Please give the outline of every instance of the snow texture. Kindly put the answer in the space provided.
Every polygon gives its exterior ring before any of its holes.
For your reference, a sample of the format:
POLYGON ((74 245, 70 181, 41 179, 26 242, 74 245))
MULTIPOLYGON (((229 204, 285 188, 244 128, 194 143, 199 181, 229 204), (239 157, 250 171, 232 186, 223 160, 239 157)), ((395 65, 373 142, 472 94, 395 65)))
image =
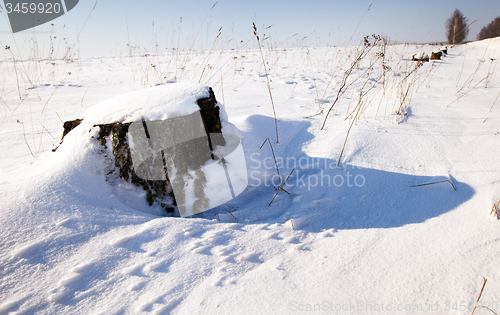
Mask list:
MULTIPOLYGON (((154 87, 158 94, 142 88, 164 83, 151 78, 172 80, 177 72, 168 61, 183 54, 159 56, 154 70, 146 57, 135 57, 145 70, 134 73, 128 56, 81 59, 74 63, 58 60, 40 61, 38 65, 55 70, 20 80, 21 103, 12 59, 0 62, 3 81, 0 156, 0 314, 450 314, 470 314, 486 277, 488 281, 478 304, 499 312, 500 280, 498 261, 500 254, 500 222, 489 213, 500 198, 500 103, 500 80, 497 63, 500 58, 500 38, 447 48, 449 54, 415 69, 411 56, 440 48, 432 45, 388 45, 384 61, 390 68, 383 81, 382 67, 375 49, 357 65, 348 81, 360 76, 339 99, 321 131, 325 113, 333 103, 340 83, 359 47, 305 47, 262 49, 271 69, 264 72, 260 52, 253 49, 206 53, 191 52, 180 82, 201 82, 205 85, 187 84, 176 93, 172 84, 154 87), (191 218, 162 218, 160 208, 150 207, 137 190, 123 182, 106 182, 106 168, 109 164, 91 124, 171 117, 193 112, 196 97, 208 95, 205 86, 211 86, 233 125, 223 122, 224 131, 240 135, 250 185, 235 199, 191 218), (86 127, 73 129, 55 154, 49 149, 58 144, 63 121, 82 117, 88 120, 86 127), (267 71, 278 118, 279 144, 276 138, 274 117, 265 75, 267 71), (367 105, 352 126, 357 104, 367 105), (120 102, 103 101, 117 95, 120 102), (147 101, 152 107, 137 106, 147 101)), ((34 60, 16 61, 17 69, 30 69, 34 60)), ((489 310, 479 307, 474 314, 490 314, 489 310)))

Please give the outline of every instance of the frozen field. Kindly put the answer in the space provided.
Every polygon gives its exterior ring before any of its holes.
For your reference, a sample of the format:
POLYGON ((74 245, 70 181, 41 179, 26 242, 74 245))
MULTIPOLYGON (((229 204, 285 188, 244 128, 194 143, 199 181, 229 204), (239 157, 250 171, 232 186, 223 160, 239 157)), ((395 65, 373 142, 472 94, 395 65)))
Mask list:
MULTIPOLYGON (((437 51, 441 46, 384 45, 371 37, 367 47, 307 47, 273 48, 266 45, 221 52, 173 52, 163 55, 143 53, 111 57, 13 60, 8 49, 0 65, 1 102, 0 183, 0 314, 324 314, 470 314, 486 277, 487 282, 478 305, 500 312, 500 222, 490 214, 493 204, 500 202, 500 76, 497 64, 500 57, 500 38, 451 47, 442 59, 421 64, 410 60, 415 53, 437 51), (250 185, 241 195, 224 205, 190 218, 162 217, 127 185, 109 185, 106 181, 96 139, 84 134, 68 139, 54 154, 51 150, 60 143, 63 121, 80 118, 85 110, 102 101, 131 91, 174 82, 193 82, 211 86, 243 140, 250 185), (276 165, 283 181, 293 171, 284 188, 270 206, 278 184, 276 165), (269 86, 276 111, 279 144, 277 139, 269 86), (261 148, 267 137, 274 148, 276 166, 268 142, 261 148)), ((485 308, 478 308, 475 314, 494 314, 485 308)))

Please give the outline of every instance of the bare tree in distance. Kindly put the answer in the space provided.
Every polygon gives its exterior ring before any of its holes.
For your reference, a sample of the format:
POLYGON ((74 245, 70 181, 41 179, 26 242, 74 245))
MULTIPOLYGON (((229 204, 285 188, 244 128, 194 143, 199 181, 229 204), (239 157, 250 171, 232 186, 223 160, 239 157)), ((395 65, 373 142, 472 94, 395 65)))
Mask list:
POLYGON ((448 39, 448 43, 453 44, 453 45, 462 43, 466 38, 469 32, 469 29, 467 25, 467 20, 463 14, 456 8, 452 15, 446 22, 445 26, 447 39, 448 39))
POLYGON ((486 26, 482 28, 477 36, 477 40, 481 40, 500 36, 500 16, 498 17, 497 17, 491 22, 486 26))

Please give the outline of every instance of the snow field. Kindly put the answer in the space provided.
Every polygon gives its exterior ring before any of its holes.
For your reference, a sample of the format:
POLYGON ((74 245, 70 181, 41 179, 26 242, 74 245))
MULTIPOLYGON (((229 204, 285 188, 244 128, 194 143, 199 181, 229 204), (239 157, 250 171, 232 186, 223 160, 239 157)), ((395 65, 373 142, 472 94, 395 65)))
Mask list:
MULTIPOLYGON (((123 56, 81 59, 77 62, 41 61, 37 66, 46 70, 36 82, 27 70, 21 72, 21 102, 11 59, 2 61, 4 111, 0 160, 1 235, 0 256, 0 313, 39 314, 151 314, 285 314, 318 313, 373 314, 374 310, 390 314, 470 314, 485 276, 488 280, 480 302, 498 311, 499 289, 498 258, 500 254, 498 221, 488 214, 500 197, 499 165, 500 109, 494 103, 500 89, 496 65, 500 52, 500 41, 496 39, 450 48, 447 56, 418 68, 409 60, 414 53, 433 51, 436 47, 406 45, 388 46, 385 55, 391 71, 382 85, 380 59, 370 68, 378 50, 372 51, 355 69, 348 82, 360 76, 341 97, 322 129, 324 115, 334 100, 337 89, 358 48, 314 48, 264 49, 278 121, 280 144, 275 142, 274 120, 260 54, 256 49, 212 54, 192 54, 184 72, 172 65, 172 56, 158 56, 162 67, 148 68, 149 58, 123 56), (243 140, 250 184, 244 193, 224 207, 219 207, 190 219, 159 217, 130 186, 109 186, 102 171, 106 162, 88 130, 70 134, 56 153, 49 152, 62 135, 62 120, 80 119, 87 108, 108 98, 174 79, 184 82, 199 82, 211 86, 243 140), (283 180, 294 169, 288 184, 269 207, 276 190, 276 169, 269 144, 260 147, 266 138, 270 138, 283 180), (346 138, 360 93, 374 86, 362 99, 368 101, 346 138), (407 93, 408 116, 393 115, 401 107, 401 93, 407 93), (315 100, 323 99, 323 114, 311 118, 321 107, 315 100), (345 148, 338 168, 337 165, 345 141, 345 148)), ((32 61, 17 62, 19 69, 31 69, 32 61)))

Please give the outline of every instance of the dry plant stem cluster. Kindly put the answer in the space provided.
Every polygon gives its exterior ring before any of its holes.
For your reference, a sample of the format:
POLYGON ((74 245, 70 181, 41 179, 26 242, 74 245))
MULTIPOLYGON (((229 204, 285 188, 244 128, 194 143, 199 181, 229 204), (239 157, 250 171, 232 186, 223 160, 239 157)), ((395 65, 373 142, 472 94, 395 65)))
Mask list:
MULTIPOLYGON (((47 117, 47 109, 50 102, 59 87, 63 86, 66 80, 73 72, 78 75, 77 60, 73 59, 75 54, 73 50, 77 43, 70 47, 64 37, 60 36, 59 43, 56 50, 55 42, 56 36, 50 36, 50 43, 48 53, 45 55, 39 47, 37 40, 37 34, 33 30, 33 38, 27 41, 27 48, 24 44, 21 51, 17 46, 14 39, 14 47, 6 45, 4 50, 10 54, 15 74, 18 96, 20 101, 13 109, 7 105, 3 99, 2 100, 12 117, 22 105, 28 103, 29 109, 31 130, 29 132, 29 137, 27 137, 27 125, 18 120, 16 121, 22 125, 23 138, 32 157, 36 159, 44 150, 43 143, 43 137, 46 132, 53 140, 54 137, 45 125, 47 117), (39 87, 48 87, 52 85, 53 91, 45 100, 39 93, 39 87), (40 113, 41 117, 37 124, 36 118, 32 104, 35 99, 42 108, 40 113), (66 46, 63 57, 58 57, 59 46, 61 43, 61 38, 64 39, 66 46), (48 79, 53 84, 45 84, 48 79), (59 81, 55 78, 60 75, 59 81), (68 67, 72 67, 71 71, 68 67)), ((7 54, 6 59, 7 69, 10 70, 7 54)), ((5 79, 2 94, 5 89, 5 79)))
MULTIPOLYGON (((467 78, 462 86, 456 93, 459 97, 460 98, 466 94, 480 83, 484 81, 488 82, 488 77, 489 79, 490 75, 489 69, 487 76, 484 78, 471 88, 471 85, 476 77, 480 68, 485 62, 485 57, 489 47, 491 41, 492 40, 488 41, 488 45, 485 50, 482 57, 478 62, 478 64, 474 72, 467 78), (466 85, 469 90, 463 93, 460 92, 465 89, 466 85)), ((464 64, 465 62, 465 55, 464 57, 464 64)), ((458 79, 457 81, 457 87, 458 85, 458 79)), ((494 74, 492 73, 491 73, 492 76, 494 74)), ((491 63, 490 66, 491 68, 491 63)))
POLYGON ((394 114, 399 116, 398 123, 399 123, 408 115, 415 85, 419 77, 415 75, 410 81, 409 77, 419 69, 423 64, 420 60, 415 66, 415 68, 402 80, 398 86, 400 90, 399 95, 399 101, 398 108, 394 112, 394 114))
MULTIPOLYGON (((324 116, 321 127, 323 130, 332 109, 343 110, 342 97, 347 93, 352 95, 344 115, 346 120, 350 119, 349 126, 339 159, 339 165, 353 127, 364 115, 365 110, 375 99, 378 104, 375 115, 385 116, 391 113, 399 123, 408 115, 412 96, 425 81, 429 82, 439 65, 425 68, 423 76, 418 70, 422 65, 405 61, 405 55, 410 46, 406 44, 395 55, 387 54, 387 39, 378 35, 366 36, 361 45, 356 49, 346 47, 342 49, 331 47, 317 55, 312 53, 321 50, 308 46, 306 37, 296 42, 305 57, 302 71, 307 72, 312 81, 315 92, 315 102, 319 103, 317 114, 324 116), (331 74, 323 75, 313 71, 316 69, 331 69, 331 74), (339 69, 343 70, 339 76, 334 77, 339 69), (334 102, 323 108, 330 99, 334 102), (400 57, 399 61, 393 60, 394 56, 400 57), (321 82, 325 82, 326 87, 321 86, 321 82), (385 113, 382 105, 385 100, 385 113)), ((139 82, 145 87, 182 81, 190 81, 208 84, 222 92, 222 100, 224 104, 224 91, 233 71, 233 79, 247 71, 257 73, 263 65, 268 91, 273 111, 277 144, 279 143, 278 122, 271 85, 271 75, 280 76, 278 63, 282 57, 296 52, 276 43, 272 38, 258 32, 256 25, 253 23, 253 35, 246 41, 238 42, 229 54, 223 50, 222 29, 219 29, 211 46, 207 38, 206 51, 199 53, 194 48, 203 27, 192 35, 193 41, 180 48, 182 17, 178 31, 171 43, 178 41, 177 48, 171 48, 171 52, 165 59, 159 51, 155 36, 154 23, 151 50, 132 45, 129 40, 128 51, 134 83, 139 82), (220 44, 221 50, 217 54, 217 48, 220 44)), ((51 98, 72 71, 66 71, 69 64, 81 62, 75 56, 76 44, 66 46, 63 59, 57 60, 57 45, 51 37, 51 48, 48 57, 52 62, 44 66, 37 44, 32 47, 33 60, 38 60, 36 64, 28 70, 23 69, 25 61, 14 58, 13 65, 18 85, 18 93, 21 101, 12 112, 6 103, 6 108, 13 113, 28 98, 39 91, 31 89, 22 95, 23 83, 33 86, 42 82, 49 71, 55 88, 47 99, 41 100, 43 121, 39 127, 35 120, 31 122, 33 134, 41 130, 51 136, 44 124, 51 98), (59 84, 56 78, 58 70, 61 74, 59 84), (64 71, 60 71, 63 60, 64 71)), ((474 74, 468 78, 459 93, 469 85, 472 89, 484 80, 489 87, 497 64, 492 60, 489 64, 488 74, 482 81, 476 82, 474 74)), ((37 155, 41 144, 37 141, 30 142, 32 154, 37 155)), ((81 100, 82 105, 88 91, 87 86, 81 100)), ((252 79, 250 74, 244 81, 242 85, 252 79)), ((217 3, 215 3, 207 13, 206 19, 217 3)), ((492 110, 500 94, 499 92, 490 110, 492 110)), ((13 50, 5 53, 14 55, 13 50)), ((464 94, 458 95, 461 99, 470 89, 464 94)), ((78 76, 78 72, 73 70, 74 75, 78 76)), ((269 29, 264 26, 261 31, 269 29)), ((26 131, 30 132, 26 123, 26 131)), ((360 22, 370 9, 370 6, 360 22)))
MULTIPOLYGON (((382 38, 378 35, 372 35, 371 37, 367 36, 364 39, 363 45, 360 49, 356 54, 351 64, 347 70, 343 73, 343 77, 341 82, 337 91, 336 97, 329 109, 327 111, 322 125, 320 129, 323 130, 329 115, 331 111, 348 88, 356 82, 361 76, 361 75, 353 80, 348 84, 349 75, 350 76, 361 61, 377 44, 382 38)), ((327 99, 335 92, 333 92, 325 99, 327 99)))
POLYGON ((337 166, 340 165, 343 154, 347 141, 348 137, 353 126, 359 119, 362 114, 366 108, 368 101, 362 98, 371 91, 382 77, 385 73, 373 81, 375 81, 363 94, 363 90, 371 79, 369 75, 367 77, 360 91, 359 95, 359 99, 357 104, 354 110, 350 113, 348 112, 346 119, 351 118, 351 123, 347 132, 345 140, 338 161, 337 166))

